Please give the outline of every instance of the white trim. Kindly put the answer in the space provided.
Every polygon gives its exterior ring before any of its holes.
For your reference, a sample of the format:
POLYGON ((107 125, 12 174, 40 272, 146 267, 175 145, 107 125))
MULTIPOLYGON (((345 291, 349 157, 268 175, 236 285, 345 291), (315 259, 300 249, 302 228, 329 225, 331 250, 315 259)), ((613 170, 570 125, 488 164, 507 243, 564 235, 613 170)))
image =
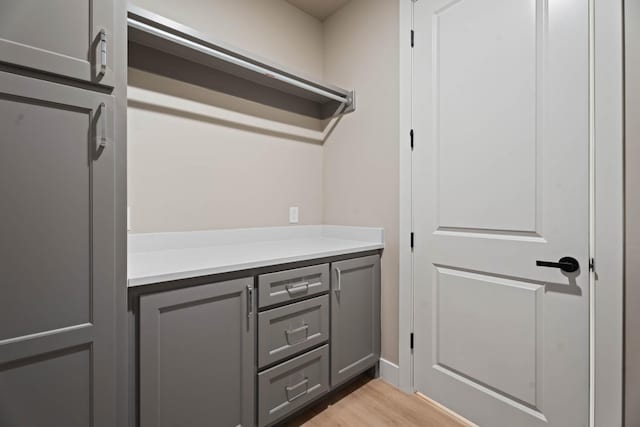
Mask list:
POLYGON ((399 77, 399 142, 399 168, 400 172, 399 183, 399 298, 399 353, 399 376, 398 385, 400 389, 408 393, 413 391, 412 352, 410 348, 410 339, 409 335, 413 327, 412 268, 412 254, 410 246, 410 234, 412 230, 411 167, 411 153, 409 136, 411 128, 412 88, 412 50, 409 42, 410 32, 413 26, 413 0, 404 0, 399 2, 399 77))
POLYGON ((436 401, 433 400, 427 396, 419 392, 416 392, 416 395, 430 404, 435 407, 447 414, 456 419, 462 424, 466 426, 473 427, 478 427, 477 425, 459 414, 436 401))
MULTIPOLYGON (((589 0, 589 256, 592 260, 595 255, 595 0, 589 0)), ((596 277, 594 269, 590 269, 589 272, 589 427, 595 427, 595 403, 595 389, 594 385, 595 371, 595 325, 594 321, 595 317, 595 283, 596 277)))
POLYGON ((624 299, 623 288, 624 205, 623 128, 624 124, 623 69, 623 21, 622 0, 594 0, 595 10, 594 55, 594 86, 595 90, 594 143, 595 174, 594 251, 595 262, 594 311, 593 323, 594 329, 594 390, 593 425, 597 427, 621 426, 623 406, 623 318, 624 299))
POLYGON ((380 378, 394 387, 399 388, 399 366, 381 357, 379 364, 380 378))

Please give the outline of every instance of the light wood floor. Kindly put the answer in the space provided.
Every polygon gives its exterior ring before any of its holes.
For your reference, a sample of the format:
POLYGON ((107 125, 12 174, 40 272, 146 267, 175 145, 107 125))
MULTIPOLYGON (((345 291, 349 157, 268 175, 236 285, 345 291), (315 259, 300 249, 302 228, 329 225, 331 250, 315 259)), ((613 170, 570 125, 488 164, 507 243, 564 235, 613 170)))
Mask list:
POLYGON ((383 427, 390 426, 409 427, 413 426, 428 427, 464 427, 468 426, 438 407, 416 395, 408 395, 379 379, 372 379, 364 377, 359 379, 355 382, 327 400, 321 402, 285 425, 289 427, 299 426, 312 427, 366 427, 383 427))

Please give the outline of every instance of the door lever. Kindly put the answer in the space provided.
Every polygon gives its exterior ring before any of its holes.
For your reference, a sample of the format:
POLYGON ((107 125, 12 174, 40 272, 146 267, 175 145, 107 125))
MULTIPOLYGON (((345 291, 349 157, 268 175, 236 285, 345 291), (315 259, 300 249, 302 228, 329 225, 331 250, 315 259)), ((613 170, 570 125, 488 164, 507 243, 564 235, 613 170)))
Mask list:
POLYGON ((536 265, 540 267, 544 267, 559 268, 564 272, 571 273, 576 271, 580 268, 579 263, 575 258, 571 257, 562 257, 558 262, 554 262, 537 260, 536 265))

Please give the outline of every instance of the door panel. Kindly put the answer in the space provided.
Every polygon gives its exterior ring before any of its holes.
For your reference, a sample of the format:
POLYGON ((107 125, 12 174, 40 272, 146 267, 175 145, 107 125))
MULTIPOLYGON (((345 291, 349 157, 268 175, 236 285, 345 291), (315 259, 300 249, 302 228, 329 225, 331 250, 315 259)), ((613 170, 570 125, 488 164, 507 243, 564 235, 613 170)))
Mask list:
POLYGON ((589 207, 588 82, 588 2, 581 0, 550 2, 542 0, 426 0, 415 3, 414 94, 413 119, 416 142, 413 157, 415 329, 414 382, 417 390, 479 424, 495 426, 586 425, 588 418, 588 257, 589 207), (556 269, 536 267, 536 260, 556 261, 566 255, 579 260, 582 270, 571 274, 556 269))
POLYGON ((444 372, 450 372, 467 377, 482 384, 489 385, 496 391, 506 396, 536 406, 537 374, 540 367, 536 352, 538 344, 537 333, 539 329, 539 301, 542 296, 542 288, 538 285, 481 274, 470 273, 463 270, 436 268, 435 287, 437 316, 434 327, 437 339, 434 348, 436 355, 436 365, 444 372), (505 318, 509 320, 508 326, 504 322, 505 318))
POLYGON ((497 230, 527 232, 536 232, 536 179, 538 175, 536 161, 537 98, 535 21, 530 18, 535 12, 535 4, 530 1, 495 2, 465 1, 447 4, 434 13, 434 103, 437 107, 437 120, 434 124, 434 142, 438 151, 438 201, 439 227, 457 230, 497 230), (461 156, 472 158, 474 162, 460 162, 461 156), (496 16, 509 16, 508 20, 497 20, 496 16), (486 31, 485 26, 492 26, 492 31, 486 31))
POLYGON ((216 283, 142 296, 140 300, 140 425, 144 427, 201 426, 216 424, 222 426, 254 426, 255 362, 255 320, 254 301, 249 301, 253 293, 248 293, 253 286, 253 277, 225 282, 216 283))
POLYGON ((97 131, 111 141, 113 136, 112 97, 48 82, 0 72, 0 128, 4 130, 0 143, 0 197, 3 207, 0 225, 0 275, 5 288, 0 301, 0 426, 46 426, 54 419, 65 425, 113 426, 115 422, 114 387, 115 368, 114 363, 114 146, 110 143, 98 153, 94 150, 97 131), (105 105, 101 115, 97 114, 100 104, 105 105))
POLYGON ((0 61, 24 67, 100 84, 113 86, 112 68, 113 63, 110 48, 113 44, 113 6, 110 0, 61 0, 51 1, 29 0, 0 0, 0 61), (103 75, 100 69, 100 33, 103 29, 106 35, 107 57, 106 68, 103 75))
POLYGON ((332 274, 331 313, 331 384, 333 388, 376 364, 380 355, 380 256, 374 255, 367 257, 359 258, 336 262, 331 264, 332 274))
POLYGON ((13 363, 0 371, 0 399, 3 403, 0 415, 0 425, 11 427, 27 426, 34 427, 43 427, 52 425, 52 419, 58 425, 73 427, 83 427, 91 425, 91 349, 89 344, 53 352, 42 356, 13 363), (38 408, 37 412, 27 408, 38 408), (34 384, 42 385, 34 388, 34 384))

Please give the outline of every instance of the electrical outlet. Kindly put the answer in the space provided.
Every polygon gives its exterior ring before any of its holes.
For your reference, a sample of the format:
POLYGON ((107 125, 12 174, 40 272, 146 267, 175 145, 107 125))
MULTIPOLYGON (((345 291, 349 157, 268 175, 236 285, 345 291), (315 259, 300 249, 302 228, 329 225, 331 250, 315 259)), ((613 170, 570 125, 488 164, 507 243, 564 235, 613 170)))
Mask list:
POLYGON ((299 208, 297 207, 290 207, 289 210, 289 223, 294 224, 299 222, 299 208))

